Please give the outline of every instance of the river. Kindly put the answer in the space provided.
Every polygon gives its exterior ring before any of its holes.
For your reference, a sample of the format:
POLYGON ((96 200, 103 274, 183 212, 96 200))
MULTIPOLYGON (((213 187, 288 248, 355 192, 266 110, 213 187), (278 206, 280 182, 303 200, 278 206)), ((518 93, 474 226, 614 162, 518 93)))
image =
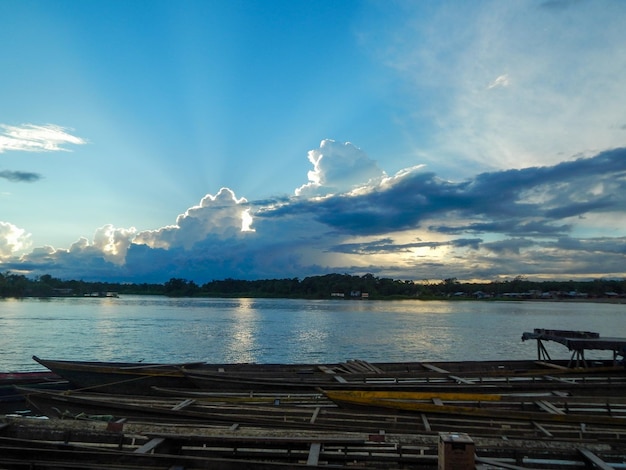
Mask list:
MULTIPOLYGON (((201 361, 225 363, 231 362, 282 363, 306 362, 310 363, 337 362, 353 359, 372 361, 411 361, 533 359, 537 357, 536 342, 521 342, 521 333, 539 328, 584 330, 598 332, 601 336, 626 337, 626 305, 569 302, 405 301, 257 299, 173 299, 155 296, 123 296, 116 298, 0 299, 0 371, 21 371, 42 369, 32 358, 32 354, 44 358, 112 361, 180 362, 201 361)), ((570 353, 561 344, 547 344, 551 355, 555 359, 570 358, 570 353)), ((611 357, 609 352, 597 352, 586 357, 611 357)))

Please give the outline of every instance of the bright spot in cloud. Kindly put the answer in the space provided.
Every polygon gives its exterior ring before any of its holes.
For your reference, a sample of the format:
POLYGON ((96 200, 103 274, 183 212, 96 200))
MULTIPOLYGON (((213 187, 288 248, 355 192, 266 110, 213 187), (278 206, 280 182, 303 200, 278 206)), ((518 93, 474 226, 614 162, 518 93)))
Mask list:
POLYGON ((215 196, 208 194, 201 200, 199 204, 188 209, 185 213, 178 216, 175 225, 166 227, 156 230, 140 232, 134 239, 135 243, 148 245, 152 248, 168 248, 180 247, 191 249, 193 245, 204 240, 209 236, 219 239, 226 239, 232 237, 236 237, 242 233, 254 231, 250 229, 252 217, 247 210, 242 212, 241 205, 248 203, 245 198, 237 198, 232 190, 227 188, 222 188, 215 196))
POLYGON ((10 257, 16 253, 30 248, 31 244, 31 235, 24 230, 10 223, 0 221, 0 258, 10 257))
POLYGON ((136 233, 136 229, 132 227, 128 229, 120 228, 116 228, 109 223, 97 230, 94 236, 94 240, 93 245, 101 251, 104 255, 105 259, 117 265, 121 265, 124 263, 127 251, 136 233))
POLYGON ((251 227, 253 222, 253 218, 250 214, 249 208, 248 210, 245 210, 242 214, 242 229, 240 229, 244 232, 253 232, 256 230, 255 229, 251 227))

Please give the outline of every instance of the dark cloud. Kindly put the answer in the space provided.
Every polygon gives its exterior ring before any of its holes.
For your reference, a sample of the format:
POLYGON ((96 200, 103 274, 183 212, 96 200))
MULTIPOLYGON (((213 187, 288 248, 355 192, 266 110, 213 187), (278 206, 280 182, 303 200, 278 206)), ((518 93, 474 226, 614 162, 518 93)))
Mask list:
POLYGON ((514 239, 508 239, 500 241, 488 243, 484 243, 482 246, 487 250, 491 251, 498 254, 507 254, 505 253, 517 254, 519 255, 522 249, 531 247, 535 245, 534 241, 524 238, 518 238, 514 239))
POLYGON ((67 250, 38 249, 16 261, 5 261, 5 268, 66 278, 139 282, 163 282, 173 277, 180 277, 201 283, 215 279, 234 278, 242 279, 300 277, 334 272, 367 273, 403 279, 426 279, 454 277, 461 279, 494 279, 521 274, 543 276, 596 275, 600 273, 623 273, 626 259, 626 239, 616 223, 617 237, 581 237, 578 226, 585 223, 585 230, 593 230, 591 220, 618 221, 626 215, 626 149, 614 149, 589 158, 581 158, 551 166, 483 173, 462 182, 445 181, 419 168, 413 168, 342 194, 311 197, 298 196, 252 201, 237 198, 231 190, 223 189, 215 196, 208 195, 169 226, 141 233, 107 226, 97 229, 93 244, 83 239, 67 250), (253 231, 241 231, 241 214, 248 211, 253 218, 253 231))
POLYGON ((592 158, 583 158, 549 167, 537 167, 480 174, 473 179, 458 183, 441 180, 432 173, 414 171, 395 178, 392 184, 382 185, 373 190, 355 195, 342 195, 316 200, 293 200, 288 204, 258 214, 263 217, 283 217, 289 215, 308 213, 317 220, 340 231, 355 235, 373 235, 418 228, 427 220, 443 220, 474 219, 466 226, 443 223, 434 226, 438 232, 458 233, 462 231, 475 232, 494 231, 510 234, 534 234, 557 235, 569 229, 569 224, 552 225, 553 222, 591 212, 621 212, 626 205, 626 149, 617 149, 602 153, 592 158))
POLYGON ((429 248, 433 249, 446 246, 463 247, 470 247, 477 250, 482 239, 458 239, 450 241, 440 242, 435 241, 425 242, 420 241, 412 243, 395 243, 391 238, 387 238, 371 242, 359 243, 347 243, 333 246, 328 250, 332 252, 358 254, 407 253, 411 252, 414 248, 429 248))
POLYGON ((34 182, 39 180, 43 177, 39 174, 30 172, 14 171, 4 170, 0 172, 0 177, 13 182, 34 182))

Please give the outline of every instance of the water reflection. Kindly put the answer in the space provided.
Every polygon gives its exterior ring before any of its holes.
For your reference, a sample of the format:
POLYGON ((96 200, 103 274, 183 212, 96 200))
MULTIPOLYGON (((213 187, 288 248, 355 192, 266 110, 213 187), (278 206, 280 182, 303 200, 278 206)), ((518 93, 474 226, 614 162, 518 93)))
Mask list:
MULTIPOLYGON (((537 328, 570 329, 596 331, 605 336, 626 337, 626 317, 623 305, 612 305, 518 302, 391 302, 335 300, 317 301, 269 299, 171 299, 159 297, 129 297, 114 299, 64 299, 0 301, 0 326, 3 332, 0 354, 0 370, 27 370, 39 367, 31 359, 32 354, 60 359, 137 360, 164 362, 208 361, 213 362, 336 362, 351 359, 378 361, 493 359, 535 359, 537 354, 535 342, 521 343, 521 333, 537 328)), ((568 350, 559 344, 546 344, 553 358, 569 358, 568 350)))

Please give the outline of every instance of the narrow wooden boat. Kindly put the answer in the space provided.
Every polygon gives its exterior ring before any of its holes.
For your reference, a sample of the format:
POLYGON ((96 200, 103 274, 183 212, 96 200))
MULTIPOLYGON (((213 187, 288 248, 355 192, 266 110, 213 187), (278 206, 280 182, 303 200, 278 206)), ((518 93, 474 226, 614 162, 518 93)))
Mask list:
POLYGON ((30 371, 26 372, 0 372, 0 404, 5 405, 11 403, 23 401, 22 395, 15 389, 15 385, 27 385, 31 387, 57 389, 65 389, 69 385, 61 377, 54 373, 49 371, 30 371))
POLYGON ((369 398, 366 404, 350 398, 345 393, 341 395, 326 391, 326 396, 340 405, 349 404, 350 408, 343 410, 332 403, 325 401, 294 406, 288 403, 272 404, 220 403, 172 397, 157 397, 111 396, 81 392, 46 392, 24 389, 26 400, 43 414, 51 417, 69 419, 91 419, 143 421, 148 420, 173 423, 195 422, 309 430, 336 430, 362 432, 376 432, 381 429, 390 432, 407 432, 407 428, 415 430, 421 415, 442 415, 480 419, 486 421, 516 421, 573 425, 609 426, 620 430, 620 434, 626 433, 626 400, 614 398, 578 397, 510 396, 492 396, 485 397, 465 396, 472 400, 459 400, 460 394, 426 399, 411 399, 369 398))
POLYGON ((199 367, 204 363, 167 364, 149 363, 82 361, 48 360, 33 356, 34 360, 54 373, 64 378, 75 388, 104 393, 131 394, 151 393, 153 386, 172 387, 188 387, 193 386, 186 378, 179 367, 184 366, 188 368, 199 367))
POLYGON ((214 391, 277 391, 281 390, 302 391, 311 391, 321 388, 327 390, 391 390, 452 392, 457 391, 465 393, 476 392, 484 393, 490 391, 494 393, 530 390, 560 389, 565 390, 575 389, 581 393, 621 393, 626 383, 626 375, 623 369, 614 370, 606 374, 571 369, 567 374, 562 370, 554 371, 550 369, 534 370, 533 373, 501 372, 494 374, 487 372, 469 372, 463 373, 437 372, 397 374, 331 374, 302 376, 291 374, 282 374, 278 375, 262 374, 221 373, 199 369, 191 370, 183 368, 185 375, 197 388, 214 391))
POLYGON ((626 399, 622 397, 581 397, 547 394, 526 394, 427 393, 341 390, 323 391, 328 398, 339 405, 372 408, 382 408, 415 412, 424 412, 490 418, 503 418, 561 422, 610 423, 626 427, 626 399))
POLYGON ((599 362, 588 368, 569 368, 558 361, 491 361, 371 363, 360 360, 351 360, 341 363, 323 364, 213 364, 198 362, 175 364, 50 360, 46 360, 33 356, 35 361, 69 381, 76 388, 104 393, 127 394, 154 394, 157 388, 197 388, 222 391, 269 390, 283 389, 309 391, 318 387, 327 388, 382 389, 427 387, 447 387, 463 385, 467 392, 472 388, 510 386, 510 382, 532 381, 544 376, 596 376, 603 374, 626 375, 623 367, 616 367, 599 362))

